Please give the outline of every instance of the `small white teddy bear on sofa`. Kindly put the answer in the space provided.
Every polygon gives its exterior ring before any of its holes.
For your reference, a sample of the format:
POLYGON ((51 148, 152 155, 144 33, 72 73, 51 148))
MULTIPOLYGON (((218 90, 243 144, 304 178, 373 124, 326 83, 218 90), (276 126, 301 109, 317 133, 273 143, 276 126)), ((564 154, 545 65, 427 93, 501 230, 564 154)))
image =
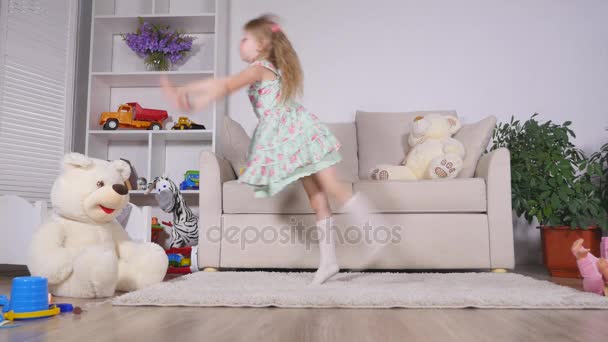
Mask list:
POLYGON ((130 176, 130 166, 122 160, 110 161, 90 158, 78 153, 68 153, 63 160, 62 171, 54 183, 51 192, 51 197, 54 213, 38 230, 31 241, 28 264, 31 275, 47 277, 50 291, 55 296, 89 298, 113 296, 115 290, 124 291, 132 291, 162 281, 166 273, 168 262, 167 255, 159 245, 151 243, 140 243, 131 241, 122 226, 116 221, 116 217, 129 201, 128 190, 124 183, 130 176))
POLYGON ((402 165, 396 165, 380 164, 371 170, 370 178, 376 180, 413 180, 447 178, 455 178, 462 169, 465 152, 464 144, 451 137, 461 128, 461 123, 456 117, 436 114, 429 114, 425 116, 417 116, 414 120, 408 142, 411 148, 402 165))

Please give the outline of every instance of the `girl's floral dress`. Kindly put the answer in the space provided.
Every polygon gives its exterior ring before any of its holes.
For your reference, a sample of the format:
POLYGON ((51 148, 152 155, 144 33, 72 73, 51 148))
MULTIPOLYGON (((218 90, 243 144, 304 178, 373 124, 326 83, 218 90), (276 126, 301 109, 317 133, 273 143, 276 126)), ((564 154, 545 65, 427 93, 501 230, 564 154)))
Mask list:
POLYGON ((339 151, 341 144, 325 124, 319 121, 319 118, 294 101, 288 101, 284 104, 280 102, 281 77, 280 73, 268 60, 257 60, 250 65, 260 65, 274 72, 277 76, 276 80, 259 81, 251 85, 247 91, 255 113, 259 120, 252 136, 251 143, 248 150, 246 167, 239 177, 238 182, 248 184, 253 187, 255 198, 269 197, 280 191, 287 185, 301 178, 315 173, 341 161, 342 157, 339 151))

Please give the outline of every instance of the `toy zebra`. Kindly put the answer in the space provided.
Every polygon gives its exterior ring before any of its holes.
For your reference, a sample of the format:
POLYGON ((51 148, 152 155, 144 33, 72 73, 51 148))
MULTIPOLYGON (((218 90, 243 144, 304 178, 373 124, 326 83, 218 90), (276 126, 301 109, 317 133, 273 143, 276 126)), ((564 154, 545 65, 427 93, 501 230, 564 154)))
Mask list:
POLYGON ((186 204, 180 191, 178 186, 166 176, 164 177, 156 177, 152 182, 148 184, 148 188, 145 193, 148 194, 155 188, 157 191, 156 198, 161 209, 165 212, 173 214, 173 225, 170 232, 170 248, 190 246, 196 246, 198 243, 198 217, 192 213, 190 209, 186 204))

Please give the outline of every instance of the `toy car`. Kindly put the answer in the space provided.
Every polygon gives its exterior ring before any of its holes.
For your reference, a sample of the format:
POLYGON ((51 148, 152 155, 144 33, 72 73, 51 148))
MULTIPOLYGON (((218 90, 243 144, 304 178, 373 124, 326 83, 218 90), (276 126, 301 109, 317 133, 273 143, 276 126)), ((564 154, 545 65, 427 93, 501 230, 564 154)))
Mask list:
POLYGON ((180 183, 180 190, 198 190, 199 188, 199 181, 200 171, 190 170, 184 174, 184 181, 180 183))
POLYGON ((101 114, 99 124, 102 125, 104 130, 115 130, 120 127, 131 128, 144 128, 152 130, 160 130, 163 126, 162 122, 168 118, 167 111, 163 110, 143 108, 136 102, 130 102, 125 104, 121 104, 116 112, 104 112, 101 114))
POLYGON ((187 117, 179 117, 177 122, 176 122, 172 128, 173 130, 198 129, 206 129, 204 125, 197 124, 193 122, 187 117))

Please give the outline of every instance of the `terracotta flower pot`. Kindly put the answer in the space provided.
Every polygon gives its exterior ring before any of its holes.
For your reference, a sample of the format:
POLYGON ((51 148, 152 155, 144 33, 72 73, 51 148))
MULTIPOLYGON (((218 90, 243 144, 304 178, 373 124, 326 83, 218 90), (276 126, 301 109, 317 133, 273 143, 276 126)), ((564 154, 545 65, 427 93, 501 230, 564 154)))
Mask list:
POLYGON ((571 251, 571 247, 574 241, 580 238, 585 240, 583 246, 590 249, 590 253, 600 258, 600 242, 602 237, 601 230, 597 227, 589 227, 586 229, 572 229, 568 226, 540 226, 543 249, 543 260, 552 277, 578 278, 582 278, 578 270, 576 260, 571 251))

